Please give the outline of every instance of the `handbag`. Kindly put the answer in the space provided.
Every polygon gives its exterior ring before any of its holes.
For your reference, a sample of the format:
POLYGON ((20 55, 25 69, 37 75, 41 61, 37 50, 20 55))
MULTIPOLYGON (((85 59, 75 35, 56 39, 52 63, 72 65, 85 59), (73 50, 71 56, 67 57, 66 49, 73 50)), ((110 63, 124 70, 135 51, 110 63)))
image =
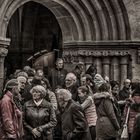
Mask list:
MULTIPOLYGON (((121 135, 121 140, 125 140, 124 139, 126 140, 129 139, 128 128, 127 124, 128 124, 129 115, 130 111, 130 105, 127 110, 127 112, 125 122, 123 126, 123 129, 121 135)), ((131 99, 132 95, 133 91, 132 93, 131 91, 130 97, 131 99)))

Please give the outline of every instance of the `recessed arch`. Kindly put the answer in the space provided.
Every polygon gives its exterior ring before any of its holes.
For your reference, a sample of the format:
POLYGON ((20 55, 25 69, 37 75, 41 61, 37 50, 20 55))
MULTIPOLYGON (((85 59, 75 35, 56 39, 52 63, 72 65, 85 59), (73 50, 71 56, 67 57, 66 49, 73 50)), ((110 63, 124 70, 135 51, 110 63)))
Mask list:
POLYGON ((118 0, 114 1, 112 0, 108 1, 106 0, 96 1, 90 0, 86 1, 82 0, 81 1, 77 0, 70 0, 72 1, 66 0, 16 0, 12 0, 10 1, 4 1, 1 9, 0 10, 1 13, 0 18, 0 36, 5 37, 8 23, 12 15, 16 10, 18 8, 22 5, 26 3, 26 2, 33 1, 41 4, 48 8, 55 16, 58 21, 59 24, 62 31, 63 41, 64 43, 67 42, 83 41, 110 40, 130 40, 131 38, 131 33, 129 21, 125 6, 123 2, 123 1, 118 0))

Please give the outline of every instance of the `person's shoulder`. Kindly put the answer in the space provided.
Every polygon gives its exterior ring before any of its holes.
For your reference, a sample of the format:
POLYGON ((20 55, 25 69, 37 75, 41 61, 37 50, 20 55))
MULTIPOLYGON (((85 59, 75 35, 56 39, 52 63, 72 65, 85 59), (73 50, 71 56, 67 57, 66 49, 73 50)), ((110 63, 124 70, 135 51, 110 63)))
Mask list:
POLYGON ((25 102, 24 106, 32 106, 33 104, 33 100, 32 99, 30 100, 26 102, 25 102))
POLYGON ((72 110, 82 110, 82 109, 81 105, 73 100, 72 101, 72 107, 71 105, 72 110))
POLYGON ((44 98, 42 103, 43 107, 52 107, 52 103, 51 103, 45 99, 44 98))

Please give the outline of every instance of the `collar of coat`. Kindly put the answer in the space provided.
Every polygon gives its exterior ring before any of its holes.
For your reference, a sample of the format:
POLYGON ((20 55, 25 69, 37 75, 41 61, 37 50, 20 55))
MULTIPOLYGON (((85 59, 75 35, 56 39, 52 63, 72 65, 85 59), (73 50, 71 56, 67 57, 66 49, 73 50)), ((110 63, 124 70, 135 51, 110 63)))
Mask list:
POLYGON ((96 99, 94 100, 98 99, 102 99, 105 98, 103 99, 109 98, 107 99, 112 99, 112 95, 108 92, 99 92, 101 93, 96 93, 93 95, 93 99, 96 99))
POLYGON ((52 103, 50 103, 44 99, 43 100, 39 106, 36 106, 36 105, 33 100, 28 101, 26 104, 26 106, 31 107, 41 107, 45 108, 52 105, 50 104, 52 103))

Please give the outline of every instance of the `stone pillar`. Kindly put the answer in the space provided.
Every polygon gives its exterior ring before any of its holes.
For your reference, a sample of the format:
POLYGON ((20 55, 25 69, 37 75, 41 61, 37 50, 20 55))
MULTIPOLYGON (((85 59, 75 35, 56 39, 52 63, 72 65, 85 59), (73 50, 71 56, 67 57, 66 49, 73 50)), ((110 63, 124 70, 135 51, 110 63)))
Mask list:
POLYGON ((128 57, 126 56, 122 57, 121 56, 120 66, 121 64, 120 71, 120 83, 122 88, 123 84, 123 83, 126 78, 127 80, 127 75, 128 71, 127 66, 128 68, 128 57))
POLYGON ((104 57, 102 62, 103 66, 103 75, 104 79, 106 75, 107 76, 110 78, 110 61, 109 57, 104 57))
POLYGON ((92 56, 87 56, 85 59, 85 63, 86 71, 88 69, 91 64, 92 66, 93 61, 91 60, 93 59, 92 56))
POLYGON ((117 57, 113 57, 111 63, 111 80, 114 80, 119 82, 119 61, 117 57))
POLYGON ((102 68, 101 59, 97 57, 96 56, 93 60, 93 64, 96 65, 97 71, 97 73, 101 75, 102 73, 102 68))
POLYGON ((4 60, 7 55, 8 51, 7 49, 6 49, 9 44, 10 46, 10 39, 8 39, 0 37, 0 89, 3 89, 4 75, 4 60))

